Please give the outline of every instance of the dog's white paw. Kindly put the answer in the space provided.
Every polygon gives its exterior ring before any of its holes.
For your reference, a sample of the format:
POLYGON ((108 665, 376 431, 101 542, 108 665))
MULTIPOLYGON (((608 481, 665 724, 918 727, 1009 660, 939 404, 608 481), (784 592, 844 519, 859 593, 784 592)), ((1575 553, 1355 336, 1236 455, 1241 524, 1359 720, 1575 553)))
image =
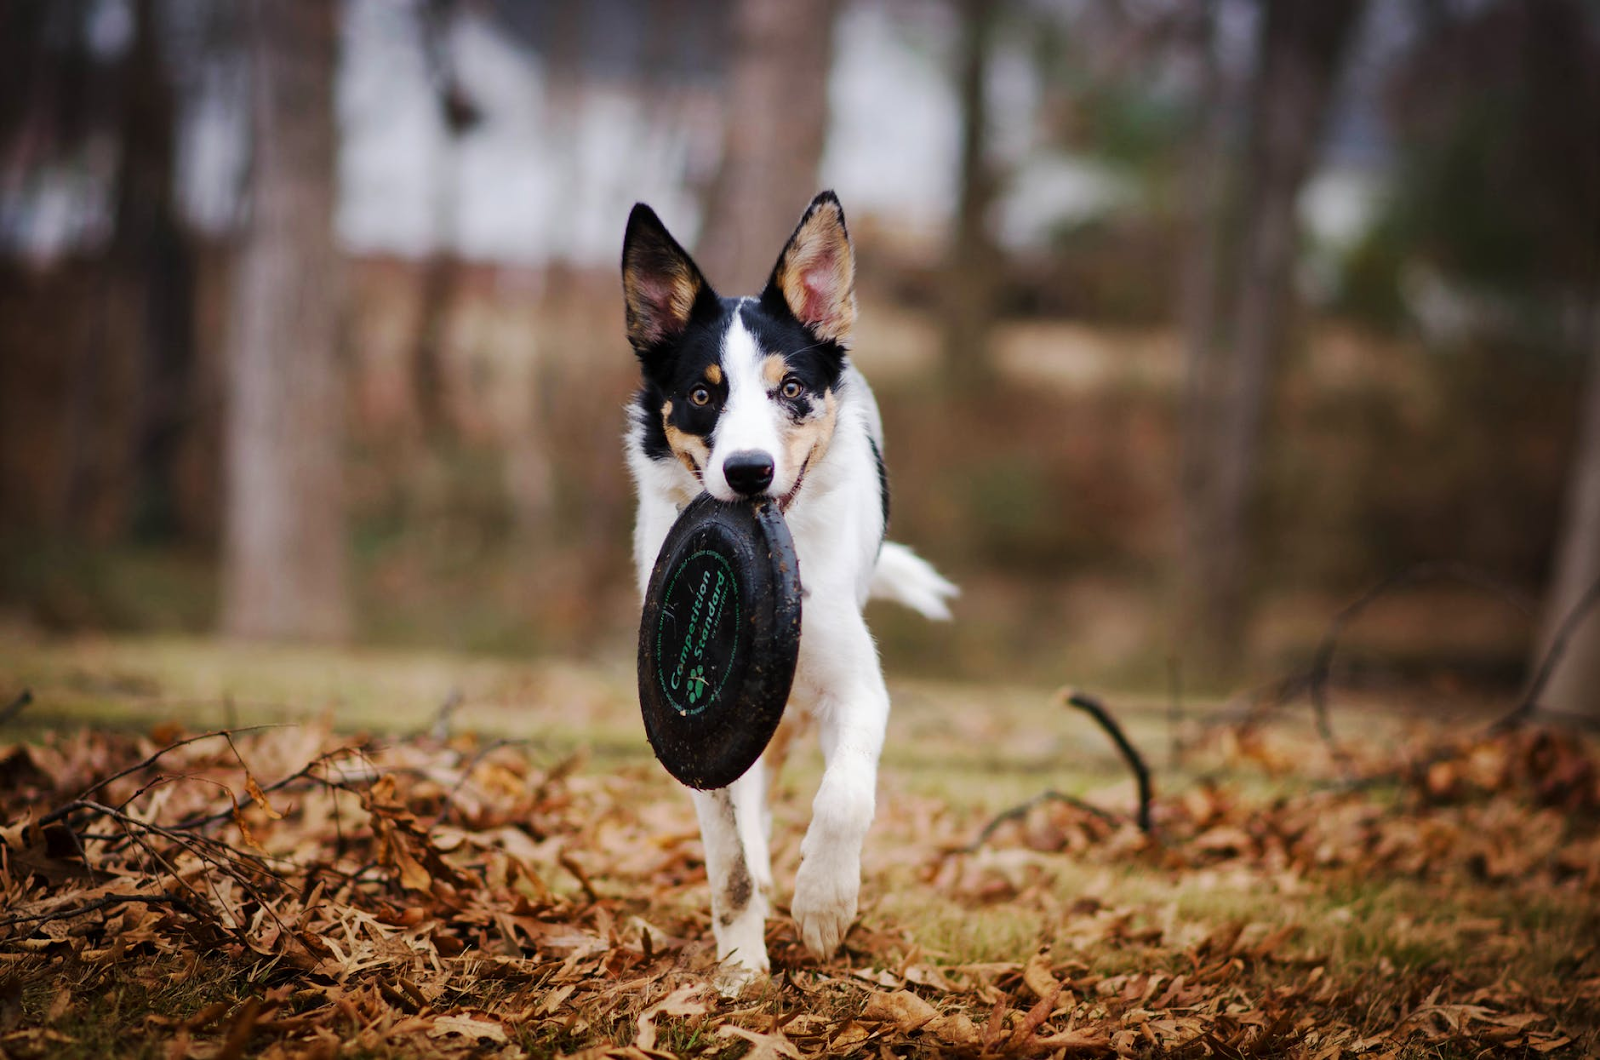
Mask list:
POLYGON ((746 963, 739 954, 730 955, 719 964, 713 980, 714 986, 723 997, 732 999, 738 997, 748 987, 767 976, 769 972, 769 965, 764 950, 758 964, 746 963))
POLYGON ((735 997, 754 981, 767 975, 770 967, 765 940, 765 919, 767 903, 760 893, 752 896, 746 908, 729 923, 717 923, 715 931, 719 964, 715 979, 716 988, 726 997, 735 997))
POLYGON ((838 949, 856 916, 860 881, 858 863, 840 858, 803 858, 797 874, 791 911, 807 948, 820 959, 827 959, 838 949))

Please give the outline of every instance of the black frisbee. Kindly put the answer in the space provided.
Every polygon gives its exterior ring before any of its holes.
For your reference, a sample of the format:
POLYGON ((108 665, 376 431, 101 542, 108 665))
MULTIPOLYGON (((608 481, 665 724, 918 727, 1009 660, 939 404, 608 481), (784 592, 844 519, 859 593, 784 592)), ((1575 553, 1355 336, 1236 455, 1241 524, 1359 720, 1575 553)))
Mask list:
POLYGON ((640 628, 638 666, 640 701, 646 732, 656 756, 676 779, 699 790, 725 787, 744 774, 759 757, 780 722, 794 677, 801 625, 801 586, 792 538, 774 500, 722 503, 705 493, 684 509, 661 548, 646 592, 640 628))

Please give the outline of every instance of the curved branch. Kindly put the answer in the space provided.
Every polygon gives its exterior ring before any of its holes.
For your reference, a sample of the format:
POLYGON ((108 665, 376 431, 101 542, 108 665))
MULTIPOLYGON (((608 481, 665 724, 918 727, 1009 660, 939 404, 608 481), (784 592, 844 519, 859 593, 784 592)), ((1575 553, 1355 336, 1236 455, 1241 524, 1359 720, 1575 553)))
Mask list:
POLYGON ((1111 738, 1134 773, 1138 784, 1139 802, 1137 821, 1140 830, 1147 834, 1151 831, 1150 812, 1152 793, 1149 771, 1142 757, 1129 741, 1121 728, 1097 699, 1080 692, 1071 692, 1064 697, 1066 704, 1081 710, 1093 717, 1111 738))
POLYGON ((31 689, 24 688, 11 702, 0 709, 0 725, 8 722, 33 702, 34 698, 31 689))
POLYGON ((1481 590, 1505 601, 1520 613, 1531 618, 1535 610, 1533 602, 1527 595, 1508 583, 1475 567, 1454 561, 1428 561, 1409 566, 1384 578, 1334 615, 1323 636, 1306 677, 1306 687, 1319 736, 1337 761, 1347 768, 1350 760, 1332 731, 1327 689, 1334 655, 1340 638, 1354 619, 1383 597, 1396 590, 1423 581, 1439 579, 1456 581, 1481 590))
POLYGON ((1537 700, 1559 665, 1568 648, 1570 640, 1589 613, 1600 601, 1600 579, 1596 579, 1579 598, 1562 619, 1540 663, 1516 707, 1492 726, 1490 731, 1499 731, 1516 726, 1541 709, 1537 700))
POLYGON ((1046 802, 1055 801, 1074 807, 1112 825, 1121 825, 1126 820, 1118 815, 1087 802, 1079 798, 1052 790, 1046 790, 1022 803, 1001 812, 991 819, 980 832, 961 852, 971 854, 981 848, 1004 823, 1021 818, 1036 807, 1046 802))

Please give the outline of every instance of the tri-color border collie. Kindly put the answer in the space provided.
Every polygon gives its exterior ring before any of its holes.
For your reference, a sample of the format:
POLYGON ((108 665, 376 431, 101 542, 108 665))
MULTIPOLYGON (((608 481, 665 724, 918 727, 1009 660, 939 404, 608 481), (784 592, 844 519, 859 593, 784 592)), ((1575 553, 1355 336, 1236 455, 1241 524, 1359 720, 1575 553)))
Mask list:
MULTIPOLYGON (((668 531, 684 507, 703 491, 725 501, 760 496, 775 498, 784 513, 798 554, 804 599, 799 658, 789 703, 817 720, 826 766, 806 835, 790 908, 807 947, 821 959, 836 951, 857 913, 861 846, 874 814, 876 773, 890 706, 875 646, 861 613, 869 596, 895 600, 933 618, 948 618, 946 600, 958 590, 907 548, 884 540, 890 508, 881 419, 872 391, 848 358, 855 315, 854 255, 841 205, 833 192, 822 192, 808 206, 758 297, 720 298, 648 205, 636 204, 629 218, 621 258, 627 333, 641 368, 642 384, 630 409, 625 451, 639 497, 633 549, 642 594, 668 531)), ((771 880, 763 761, 726 789, 691 792, 703 836, 722 989, 731 992, 769 969, 764 927, 771 880)))

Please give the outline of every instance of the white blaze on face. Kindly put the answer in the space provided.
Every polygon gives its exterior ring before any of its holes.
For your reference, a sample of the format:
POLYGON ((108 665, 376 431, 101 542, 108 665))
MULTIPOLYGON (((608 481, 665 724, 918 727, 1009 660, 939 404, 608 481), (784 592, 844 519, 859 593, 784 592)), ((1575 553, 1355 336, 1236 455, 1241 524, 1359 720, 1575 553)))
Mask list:
POLYGON ((768 453, 775 462, 773 481, 766 494, 780 497, 793 487, 798 468, 789 466, 782 442, 782 424, 786 417, 784 409, 771 398, 763 371, 764 353, 736 313, 724 337, 721 358, 729 394, 712 436, 712 452, 703 479, 706 489, 718 499, 728 501, 738 499, 740 494, 729 485, 723 471, 723 462, 732 453, 754 450, 768 453))

